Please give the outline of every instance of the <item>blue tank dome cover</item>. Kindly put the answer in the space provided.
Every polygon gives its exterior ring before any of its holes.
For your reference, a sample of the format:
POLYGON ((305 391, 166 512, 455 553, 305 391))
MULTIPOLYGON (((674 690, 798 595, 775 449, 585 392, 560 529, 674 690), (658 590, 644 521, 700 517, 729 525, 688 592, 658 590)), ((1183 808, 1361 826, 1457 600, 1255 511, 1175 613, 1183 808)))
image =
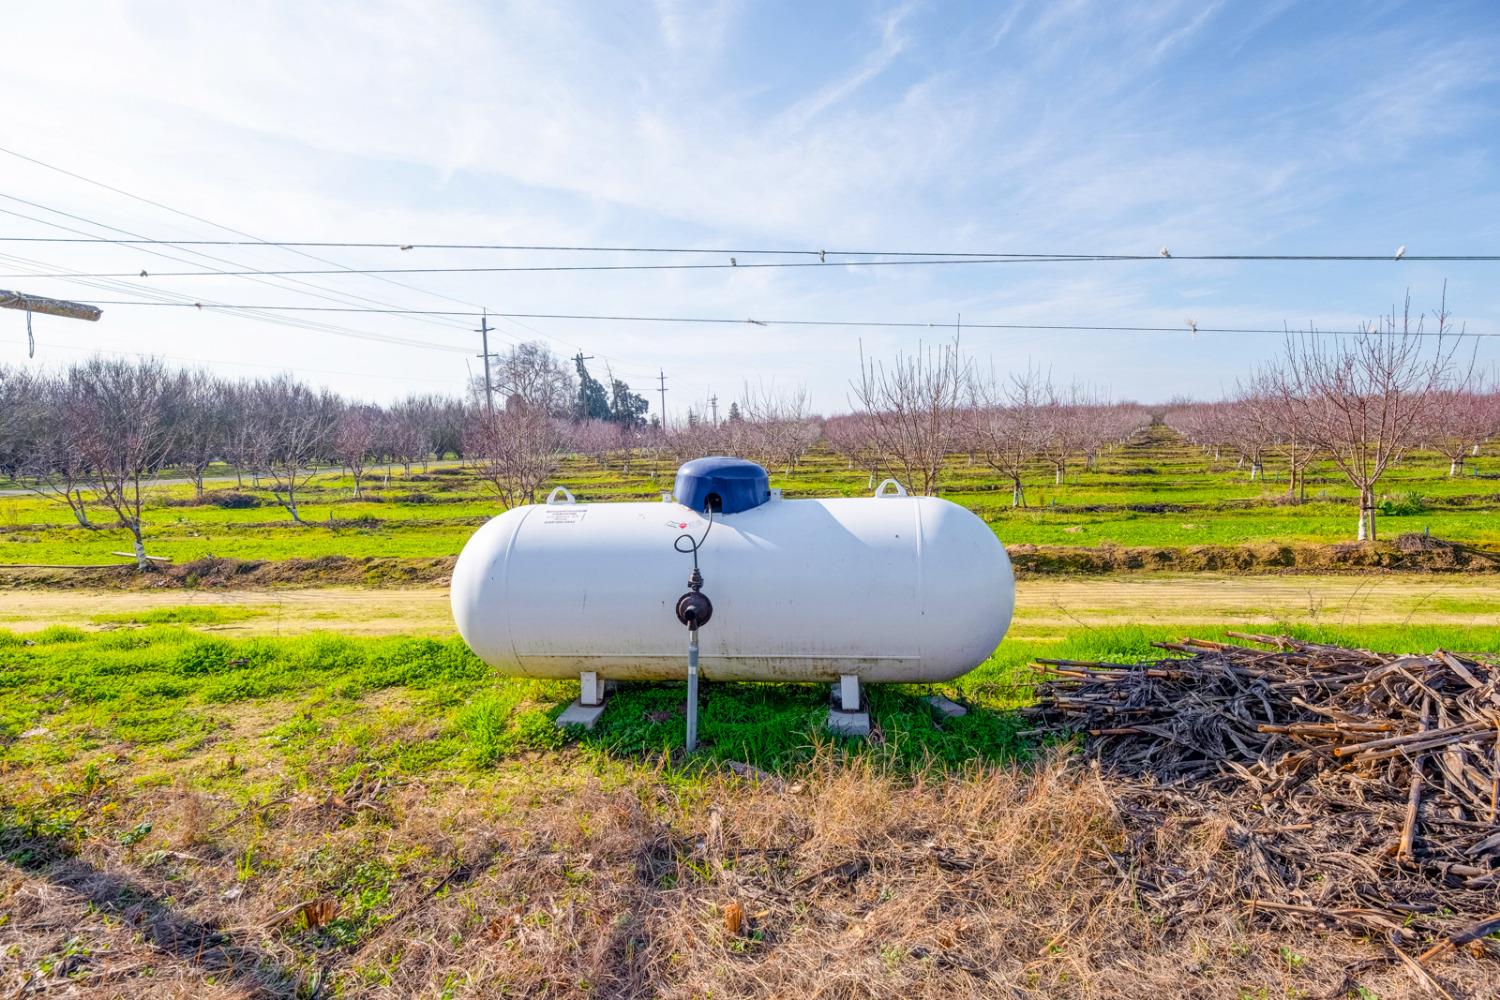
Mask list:
POLYGON ((770 499, 769 478, 765 468, 748 460, 723 456, 709 456, 688 461, 678 469, 673 493, 677 501, 695 511, 703 511, 712 508, 721 514, 733 514, 757 507, 770 499))

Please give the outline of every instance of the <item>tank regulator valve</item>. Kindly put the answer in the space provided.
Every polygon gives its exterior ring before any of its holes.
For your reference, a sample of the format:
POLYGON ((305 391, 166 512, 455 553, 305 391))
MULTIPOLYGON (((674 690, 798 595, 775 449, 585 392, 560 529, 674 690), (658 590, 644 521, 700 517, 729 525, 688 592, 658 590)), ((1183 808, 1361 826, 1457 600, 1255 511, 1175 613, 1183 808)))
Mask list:
POLYGON ((703 579, 699 571, 695 566, 689 581, 689 591, 681 596, 676 603, 676 615, 679 621, 691 630, 695 631, 708 623, 712 615, 713 609, 711 601, 701 591, 703 579))

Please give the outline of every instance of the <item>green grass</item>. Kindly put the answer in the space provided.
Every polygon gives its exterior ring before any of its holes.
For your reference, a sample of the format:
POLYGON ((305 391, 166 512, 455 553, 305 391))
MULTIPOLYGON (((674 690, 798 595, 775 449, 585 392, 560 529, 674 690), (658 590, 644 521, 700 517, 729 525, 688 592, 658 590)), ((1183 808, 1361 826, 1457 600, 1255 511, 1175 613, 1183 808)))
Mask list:
POLYGON ((223 624, 250 619, 267 613, 264 609, 234 606, 183 605, 179 606, 149 609, 132 612, 92 615, 89 619, 90 624, 107 625, 159 625, 163 624, 206 625, 223 624))
MULTIPOLYGON (((518 754, 576 743, 585 751, 635 759, 669 755, 683 745, 683 684, 629 684, 614 695, 599 726, 592 732, 557 730, 552 721, 577 693, 576 682, 498 678, 457 639, 350 639, 323 632, 296 638, 227 639, 179 625, 150 625, 137 629, 90 633, 58 626, 27 637, 0 630, 0 765, 9 770, 59 763, 107 750, 172 759, 233 738, 234 721, 269 715, 279 720, 267 750, 280 758, 276 770, 310 768, 334 747, 357 747, 364 763, 397 773, 439 767, 481 769, 518 754)), ((950 685, 867 687, 877 741, 850 743, 850 752, 875 755, 896 766, 1005 759, 1028 751, 1016 732, 1025 727, 1013 710, 1030 700, 1031 662, 1038 656, 1129 661, 1162 655, 1150 643, 1189 634, 1220 639, 1222 627, 1111 627, 1009 638, 984 665, 950 685), (976 708, 967 717, 937 722, 922 697, 935 689, 966 700, 976 708)), ((705 683, 700 698, 700 761, 736 760, 778 769, 807 759, 826 735, 827 688, 822 685, 705 683)), ((1295 628, 1289 630, 1303 638, 1402 651, 1500 649, 1500 628, 1295 628)))
MULTIPOLYGON (((1328 462, 1310 469, 1307 504, 1286 504, 1284 471, 1271 462, 1264 480, 1250 481, 1247 471, 1186 445, 1162 427, 1102 454, 1093 470, 1074 462, 1061 485, 1054 483, 1049 469, 1038 468, 1028 482, 1028 508, 1011 508, 1009 487, 983 466, 954 455, 942 483, 942 495, 977 512, 1006 543, 1180 547, 1207 544, 1235 545, 1260 542, 1338 542, 1352 539, 1355 525, 1354 492, 1328 462), (1168 505, 1166 512, 1122 509, 1141 505, 1168 505)), ((503 510, 495 495, 465 470, 449 466, 437 474, 369 478, 363 497, 354 498, 352 479, 335 470, 319 476, 305 493, 301 511, 306 524, 297 526, 264 490, 237 488, 260 505, 241 509, 192 504, 191 486, 154 487, 146 520, 149 552, 182 562, 206 556, 272 560, 331 556, 421 558, 455 555, 478 525, 503 510)), ((1444 460, 1419 453, 1387 475, 1380 488, 1379 536, 1426 531, 1451 541, 1500 546, 1500 458, 1487 454, 1471 460, 1464 477, 1449 478, 1444 460)), ((109 526, 105 511, 95 511, 100 530, 80 529, 64 507, 30 495, 0 498, 0 563, 60 564, 123 563, 110 553, 130 549, 129 533, 109 526)), ((629 475, 570 458, 555 478, 585 501, 653 500, 671 484, 672 464, 664 460, 654 475, 639 461, 629 475)), ((816 453, 791 475, 773 468, 772 481, 790 497, 869 495, 868 477, 829 453, 816 453)))

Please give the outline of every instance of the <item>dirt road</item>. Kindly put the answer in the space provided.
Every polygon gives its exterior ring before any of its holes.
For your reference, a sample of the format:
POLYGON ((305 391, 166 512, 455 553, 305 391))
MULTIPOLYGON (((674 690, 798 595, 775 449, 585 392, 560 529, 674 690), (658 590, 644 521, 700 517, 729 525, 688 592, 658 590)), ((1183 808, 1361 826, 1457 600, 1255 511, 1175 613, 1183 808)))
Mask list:
MULTIPOLYGON (((1390 575, 1365 577, 1339 576, 1237 577, 1197 574, 1193 575, 1135 575, 1106 578, 1030 578, 1019 583, 1015 627, 1030 634, 1088 626, 1202 624, 1268 625, 1283 622, 1336 625, 1500 625, 1500 591, 1493 577, 1390 575)), ((29 632, 57 624, 88 628, 117 627, 138 616, 170 617, 176 609, 194 609, 184 617, 199 628, 244 635, 289 634, 328 629, 358 635, 439 635, 453 632, 446 588, 361 589, 348 586, 305 589, 198 591, 82 591, 22 590, 5 593, 0 608, 0 628, 29 632)))

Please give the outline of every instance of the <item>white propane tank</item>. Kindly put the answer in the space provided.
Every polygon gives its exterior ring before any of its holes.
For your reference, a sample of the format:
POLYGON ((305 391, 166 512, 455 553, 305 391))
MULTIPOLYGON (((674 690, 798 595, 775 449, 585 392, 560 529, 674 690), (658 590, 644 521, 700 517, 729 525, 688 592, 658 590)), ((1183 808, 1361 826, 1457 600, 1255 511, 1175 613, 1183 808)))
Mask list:
POLYGON ((989 657, 1007 631, 1014 608, 1014 577, 1004 547, 985 523, 965 508, 939 498, 910 496, 891 480, 869 498, 783 499, 768 489, 764 469, 740 460, 713 458, 686 463, 677 477, 676 502, 578 503, 561 487, 544 504, 516 507, 487 522, 465 545, 453 571, 450 602, 463 639, 482 660, 506 675, 563 678, 594 671, 601 679, 660 680, 684 678, 687 633, 674 611, 694 566, 691 555, 673 547, 680 535, 703 540, 697 559, 713 614, 700 633, 700 670, 704 679, 751 681, 831 681, 850 674, 868 682, 934 682, 955 679, 989 657))

